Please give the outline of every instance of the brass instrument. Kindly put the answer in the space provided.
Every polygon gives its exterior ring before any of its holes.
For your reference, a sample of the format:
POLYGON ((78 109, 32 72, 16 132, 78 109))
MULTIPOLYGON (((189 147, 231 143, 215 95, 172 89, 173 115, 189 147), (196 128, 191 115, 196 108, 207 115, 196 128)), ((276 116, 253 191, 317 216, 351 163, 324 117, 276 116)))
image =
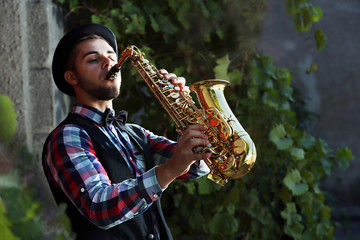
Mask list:
POLYGON ((202 152, 212 152, 211 158, 204 160, 210 169, 208 178, 220 185, 224 185, 229 179, 234 179, 242 177, 250 171, 256 160, 256 151, 255 146, 248 133, 246 132, 233 114, 226 101, 223 91, 225 87, 229 85, 229 82, 222 80, 206 80, 195 83, 190 86, 190 90, 195 92, 197 96, 202 109, 197 108, 189 93, 182 90, 180 86, 171 83, 163 79, 163 75, 147 60, 137 47, 133 46, 129 46, 124 49, 119 57, 119 62, 109 71, 108 78, 115 78, 124 63, 129 57, 134 68, 147 84, 156 97, 175 123, 177 130, 181 135, 188 125, 197 123, 203 125, 208 129, 205 133, 208 137, 210 144, 207 146, 199 146, 193 151, 202 152))

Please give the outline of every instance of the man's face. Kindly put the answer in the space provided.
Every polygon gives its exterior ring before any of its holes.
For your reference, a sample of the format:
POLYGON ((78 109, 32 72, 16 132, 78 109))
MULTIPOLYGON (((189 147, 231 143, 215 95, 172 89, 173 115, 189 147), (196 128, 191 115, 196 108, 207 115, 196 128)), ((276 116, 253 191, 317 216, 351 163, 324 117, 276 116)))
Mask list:
POLYGON ((75 69, 74 73, 78 81, 78 87, 81 90, 77 92, 81 94, 86 94, 97 100, 110 100, 116 98, 119 94, 121 79, 120 73, 116 79, 108 80, 106 77, 111 67, 117 63, 117 56, 113 49, 105 40, 99 39, 90 39, 82 42, 77 45, 75 51, 77 51, 77 55, 75 61, 75 69))

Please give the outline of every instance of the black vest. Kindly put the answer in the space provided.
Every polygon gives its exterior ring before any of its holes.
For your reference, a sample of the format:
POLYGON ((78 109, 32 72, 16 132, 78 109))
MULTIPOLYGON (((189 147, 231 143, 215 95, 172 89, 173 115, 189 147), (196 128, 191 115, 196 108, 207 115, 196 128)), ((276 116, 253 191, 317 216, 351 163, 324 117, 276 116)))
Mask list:
MULTIPOLYGON (((137 216, 132 219, 106 230, 99 228, 85 218, 64 193, 60 187, 56 187, 49 179, 47 179, 57 204, 64 203, 68 204, 66 212, 70 219, 73 231, 77 234, 77 240, 134 240, 151 239, 154 235, 154 229, 152 217, 152 213, 155 213, 159 223, 161 239, 172 239, 170 231, 166 224, 159 200, 155 201, 145 212, 137 216)), ((88 134, 94 147, 96 155, 107 173, 111 181, 117 183, 130 178, 134 178, 134 174, 130 170, 127 164, 113 144, 101 131, 98 127, 95 126, 93 121, 80 115, 70 113, 68 116, 59 126, 67 124, 74 124, 83 128, 88 134)), ((126 124, 125 129, 133 143, 137 145, 143 152, 147 165, 147 170, 154 166, 151 155, 147 146, 147 139, 144 133, 140 127, 136 125, 126 124)), ((47 148, 48 138, 44 145, 42 159, 44 164, 47 148)))

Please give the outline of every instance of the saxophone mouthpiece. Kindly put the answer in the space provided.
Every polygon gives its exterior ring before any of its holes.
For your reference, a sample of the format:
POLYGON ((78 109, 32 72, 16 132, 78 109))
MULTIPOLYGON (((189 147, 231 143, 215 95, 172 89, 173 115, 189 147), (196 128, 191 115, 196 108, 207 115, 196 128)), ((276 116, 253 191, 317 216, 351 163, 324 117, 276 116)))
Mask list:
POLYGON ((118 65, 114 65, 109 71, 107 75, 106 79, 115 79, 119 73, 121 68, 121 67, 116 66, 118 65))

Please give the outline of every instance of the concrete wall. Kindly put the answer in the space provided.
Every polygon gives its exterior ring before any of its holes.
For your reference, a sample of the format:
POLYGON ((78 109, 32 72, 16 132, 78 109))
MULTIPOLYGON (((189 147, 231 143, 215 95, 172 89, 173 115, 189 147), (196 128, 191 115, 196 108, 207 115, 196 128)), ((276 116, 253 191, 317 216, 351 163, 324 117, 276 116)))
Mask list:
MULTIPOLYGON (((328 41, 327 45, 322 52, 317 52, 313 38, 313 33, 300 34, 295 32, 292 23, 291 16, 287 15, 285 10, 284 1, 268 0, 268 14, 263 26, 262 40, 258 46, 258 50, 273 57, 276 64, 281 67, 285 67, 292 71, 293 85, 301 90, 307 101, 307 109, 319 114, 319 118, 307 129, 314 135, 322 138, 334 148, 350 147, 356 157, 360 157, 360 145, 359 141, 360 129, 359 121, 360 117, 359 105, 360 99, 360 74, 359 70, 360 62, 360 34, 358 30, 360 22, 360 0, 332 1, 322 0, 312 1, 314 5, 322 8, 324 17, 320 22, 314 25, 314 29, 321 28, 327 37, 328 41), (312 62, 318 62, 320 69, 316 72, 309 75, 304 72, 312 62)), ((353 222, 353 233, 360 237, 359 223, 360 211, 360 194, 356 186, 360 183, 360 161, 353 161, 349 169, 345 171, 336 170, 332 175, 341 177, 340 181, 333 180, 325 182, 325 189, 331 191, 337 198, 334 208, 335 217, 339 216, 340 211, 345 211, 353 222)))
MULTIPOLYGON (((13 102, 17 117, 18 127, 14 139, 17 144, 25 143, 34 155, 33 175, 37 183, 37 188, 42 190, 38 192, 43 195, 43 199, 53 205, 52 199, 42 169, 40 156, 43 144, 48 134, 68 112, 69 106, 69 99, 59 92, 52 81, 51 66, 52 58, 56 45, 63 34, 63 19, 61 9, 50 0, 0 0, 0 78, 0 94, 6 94, 13 102)), ((12 165, 9 148, 0 140, 0 166, 8 166, 12 165)))
POLYGON ((50 0, 30 0, 26 1, 22 0, 0 0, 0 49, 1 53, 0 58, 1 62, 0 69, 0 93, 5 94, 13 101, 17 116, 18 126, 15 138, 17 142, 22 142, 26 143, 30 150, 37 154, 41 148, 44 138, 67 112, 69 100, 62 94, 58 92, 52 80, 51 69, 52 56, 57 43, 63 34, 63 21, 60 8, 50 0))

